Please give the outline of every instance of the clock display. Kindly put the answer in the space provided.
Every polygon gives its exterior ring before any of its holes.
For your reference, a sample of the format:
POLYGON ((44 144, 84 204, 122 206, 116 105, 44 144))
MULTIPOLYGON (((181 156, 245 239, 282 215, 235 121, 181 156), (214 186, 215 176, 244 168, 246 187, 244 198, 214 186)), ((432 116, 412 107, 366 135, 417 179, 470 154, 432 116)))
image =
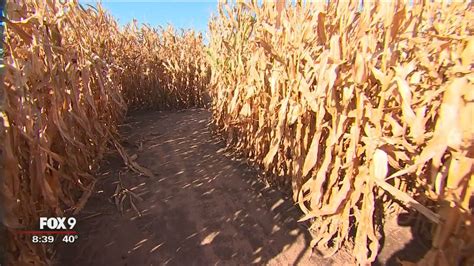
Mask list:
POLYGON ((32 243, 53 243, 55 239, 55 237, 50 235, 51 236, 41 235, 33 235, 32 238, 32 243))

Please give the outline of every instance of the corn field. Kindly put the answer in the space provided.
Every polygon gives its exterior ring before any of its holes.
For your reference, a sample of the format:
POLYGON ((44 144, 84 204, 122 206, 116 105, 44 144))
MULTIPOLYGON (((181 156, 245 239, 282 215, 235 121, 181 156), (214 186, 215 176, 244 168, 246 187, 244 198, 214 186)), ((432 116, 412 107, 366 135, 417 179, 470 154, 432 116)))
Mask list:
POLYGON ((111 56, 118 60, 117 65, 123 67, 120 82, 124 88, 123 96, 129 109, 159 108, 164 109, 179 109, 194 106, 206 106, 206 92, 210 78, 210 74, 204 53, 202 36, 196 34, 192 31, 184 31, 178 34, 172 27, 156 29, 146 26, 138 30, 136 24, 129 24, 120 37, 119 45, 115 50, 118 54, 111 56))
POLYGON ((474 56, 474 12, 472 3, 420 3, 410 6, 407 2, 397 1, 383 4, 354 1, 332 1, 328 4, 308 2, 285 7, 271 2, 260 5, 254 2, 219 6, 219 15, 210 22, 211 35, 209 59, 212 70, 211 86, 213 122, 231 145, 272 174, 274 183, 292 186, 294 199, 305 214, 301 221, 311 220, 312 246, 330 257, 345 244, 352 242, 354 256, 359 264, 373 263, 380 248, 379 241, 382 223, 375 220, 375 216, 388 215, 393 209, 392 200, 400 201, 424 215, 434 226, 432 248, 425 258, 426 265, 445 265, 472 264, 474 260, 474 234, 471 198, 474 186, 473 170, 474 110, 473 60, 474 56))
POLYGON ((204 45, 202 36, 194 32, 138 25, 134 22, 122 27, 100 7, 83 7, 76 1, 8 0, 4 44, 5 49, 2 97, 2 193, 3 223, 8 228, 7 261, 23 264, 49 264, 55 252, 42 245, 33 245, 25 235, 14 234, 15 230, 35 227, 39 216, 76 215, 85 205, 97 180, 93 174, 106 151, 115 146, 131 170, 151 177, 153 173, 137 164, 122 148, 117 128, 129 110, 144 109, 179 109, 206 105, 210 95, 214 126, 230 146, 261 166, 275 184, 291 187, 294 199, 304 214, 300 221, 310 221, 311 246, 329 257, 345 246, 350 247, 359 265, 374 262, 379 251, 384 219, 400 211, 399 203, 416 213, 431 237, 432 248, 420 264, 435 265, 474 264, 474 217, 472 213, 474 142, 474 77, 473 73, 474 49, 474 7, 472 3, 409 3, 401 1, 380 4, 355 1, 285 4, 281 2, 219 4, 219 12, 209 23, 209 45, 204 45))
POLYGON ((132 23, 122 30, 114 19, 104 12, 103 8, 84 8, 75 1, 49 1, 31 0, 25 1, 11 0, 6 4, 5 61, 4 80, 2 94, 2 149, 4 179, 2 183, 2 206, 5 212, 4 223, 8 229, 7 261, 23 264, 49 264, 52 253, 43 246, 32 244, 27 236, 13 233, 14 229, 35 228, 40 216, 75 214, 81 210, 93 190, 96 178, 91 174, 109 146, 116 145, 128 166, 137 172, 152 175, 127 156, 118 141, 117 125, 123 118, 127 109, 149 108, 168 109, 204 105, 205 90, 210 77, 203 52, 201 38, 189 30, 178 35, 172 28, 158 30, 147 27, 138 28, 132 23))

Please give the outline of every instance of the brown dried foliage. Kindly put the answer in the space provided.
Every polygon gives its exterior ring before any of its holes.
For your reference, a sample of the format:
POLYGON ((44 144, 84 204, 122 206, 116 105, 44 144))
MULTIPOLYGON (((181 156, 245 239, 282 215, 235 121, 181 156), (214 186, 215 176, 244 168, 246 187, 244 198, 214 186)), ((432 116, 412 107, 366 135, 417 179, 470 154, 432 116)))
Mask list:
POLYGON ((474 233, 471 201, 474 186, 473 167, 474 130, 472 126, 474 106, 473 63, 474 51, 472 3, 417 3, 413 5, 400 1, 381 4, 340 1, 326 3, 301 3, 280 9, 272 1, 259 5, 254 2, 219 6, 219 15, 210 22, 211 37, 209 58, 212 70, 212 104, 214 124, 235 148, 254 160, 272 174, 274 182, 292 186, 294 198, 305 215, 301 220, 311 220, 312 245, 329 257, 351 239, 355 258, 360 265, 373 262, 379 250, 379 233, 381 224, 374 217, 390 213, 395 199, 416 210, 436 225, 431 250, 424 259, 425 263, 456 265, 460 262, 473 262, 474 233))
POLYGON ((65 215, 75 214, 83 207, 93 188, 96 178, 91 174, 109 145, 115 145, 130 168, 135 171, 152 176, 150 172, 136 164, 131 157, 127 156, 118 142, 117 125, 125 115, 128 105, 132 108, 179 108, 203 105, 206 85, 210 77, 204 60, 201 38, 192 32, 175 33, 174 29, 158 30, 130 26, 122 31, 115 21, 101 9, 83 8, 76 1, 32 0, 24 1, 12 0, 7 2, 4 79, 2 91, 2 145, 1 150, 3 158, 2 204, 5 214, 3 222, 8 229, 8 262, 18 264, 49 264, 52 251, 41 245, 33 244, 27 236, 13 233, 18 229, 36 229, 38 216, 65 215))
POLYGON ((123 94, 130 109, 141 109, 151 107, 171 109, 185 108, 193 106, 204 106, 206 102, 206 93, 210 77, 210 72, 204 54, 204 46, 201 36, 192 31, 182 31, 178 33, 170 26, 156 29, 145 26, 138 30, 134 22, 128 25, 122 33, 120 45, 115 51, 123 53, 115 55, 118 60, 117 64, 123 67, 121 81, 125 89, 123 94))

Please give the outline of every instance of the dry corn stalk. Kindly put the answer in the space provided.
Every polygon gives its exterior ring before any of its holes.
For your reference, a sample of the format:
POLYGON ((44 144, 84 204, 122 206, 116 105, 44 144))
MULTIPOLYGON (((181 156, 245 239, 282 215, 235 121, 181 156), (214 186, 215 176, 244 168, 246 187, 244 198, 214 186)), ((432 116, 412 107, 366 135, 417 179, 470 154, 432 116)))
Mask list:
MULTIPOLYGON (((97 50, 93 51, 93 47, 99 47, 118 26, 101 12, 83 11, 71 2, 62 5, 51 2, 33 1, 24 2, 10 1, 7 4, 7 17, 5 41, 5 68, 4 88, 5 100, 2 112, 5 131, 2 150, 5 168, 5 177, 2 190, 4 198, 3 205, 7 207, 4 223, 11 230, 35 226, 38 216, 63 215, 64 209, 82 207, 95 181, 89 173, 103 153, 110 135, 116 133, 115 125, 124 114, 125 108, 117 83, 112 82, 113 71, 103 59, 102 51, 97 50)), ((32 244, 26 236, 14 234, 10 231, 8 247, 9 254, 8 261, 17 261, 23 263, 38 263, 48 257, 48 250, 43 246, 32 244)))
POLYGON ((34 244, 25 236, 12 233, 17 229, 31 229, 37 226, 37 217, 76 213, 84 206, 97 179, 91 174, 109 145, 114 144, 122 155, 127 165, 133 170, 151 176, 150 172, 136 164, 118 143, 117 126, 128 108, 178 108, 203 105, 206 85, 209 75, 202 49, 202 40, 192 32, 177 34, 171 29, 159 31, 147 28, 120 30, 115 20, 104 12, 103 8, 84 8, 75 1, 8 0, 5 39, 5 69, 2 93, 2 143, 1 148, 4 179, 1 183, 2 197, 2 207, 6 213, 3 222, 9 230, 7 261, 13 264, 49 264, 51 252, 46 246, 34 244))
POLYGON ((123 94, 130 109, 156 108, 167 109, 176 109, 194 106, 204 106, 206 102, 206 92, 210 77, 210 73, 203 50, 202 36, 190 31, 177 32, 170 26, 165 29, 161 28, 156 29, 145 26, 139 29, 135 22, 127 25, 121 36, 115 36, 118 38, 115 58, 117 58, 116 64, 122 67, 120 81, 124 88, 123 94))
POLYGON ((312 245, 328 256, 333 255, 349 238, 354 241, 354 255, 359 264, 373 263, 379 250, 379 233, 381 224, 374 220, 374 216, 386 214, 391 206, 386 192, 420 212, 437 225, 432 251, 426 258, 453 264, 472 259, 474 240, 472 206, 468 206, 473 192, 473 77, 473 3, 416 3, 411 5, 406 2, 370 3, 355 1, 306 2, 288 5, 282 10, 272 1, 261 4, 254 1, 219 6, 219 14, 210 23, 209 60, 212 68, 211 91, 214 124, 234 147, 261 164, 273 176, 276 183, 291 184, 294 196, 305 215, 301 220, 311 220, 312 245))

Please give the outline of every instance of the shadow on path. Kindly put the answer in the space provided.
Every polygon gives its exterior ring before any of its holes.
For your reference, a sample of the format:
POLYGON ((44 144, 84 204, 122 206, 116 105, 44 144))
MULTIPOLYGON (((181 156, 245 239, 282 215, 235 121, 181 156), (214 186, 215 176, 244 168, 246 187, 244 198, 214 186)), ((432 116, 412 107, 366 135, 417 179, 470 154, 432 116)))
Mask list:
POLYGON ((242 162, 226 157, 224 145, 211 135, 208 128, 210 113, 205 110, 196 109, 178 112, 151 112, 134 114, 123 128, 123 135, 128 137, 125 144, 129 154, 137 154, 136 161, 156 174, 155 178, 143 177, 126 170, 117 155, 110 156, 100 172, 102 176, 96 190, 78 219, 79 240, 76 244, 61 245, 57 262, 62 265, 151 265, 270 264, 286 265, 301 264, 311 264, 324 265, 333 264, 334 260, 312 256, 308 246, 310 237, 304 226, 295 220, 302 214, 284 194, 267 186, 257 178, 258 173, 242 162), (131 208, 128 197, 124 202, 124 215, 120 214, 110 196, 114 194, 119 173, 124 185, 144 200, 135 202, 142 215, 131 208))

